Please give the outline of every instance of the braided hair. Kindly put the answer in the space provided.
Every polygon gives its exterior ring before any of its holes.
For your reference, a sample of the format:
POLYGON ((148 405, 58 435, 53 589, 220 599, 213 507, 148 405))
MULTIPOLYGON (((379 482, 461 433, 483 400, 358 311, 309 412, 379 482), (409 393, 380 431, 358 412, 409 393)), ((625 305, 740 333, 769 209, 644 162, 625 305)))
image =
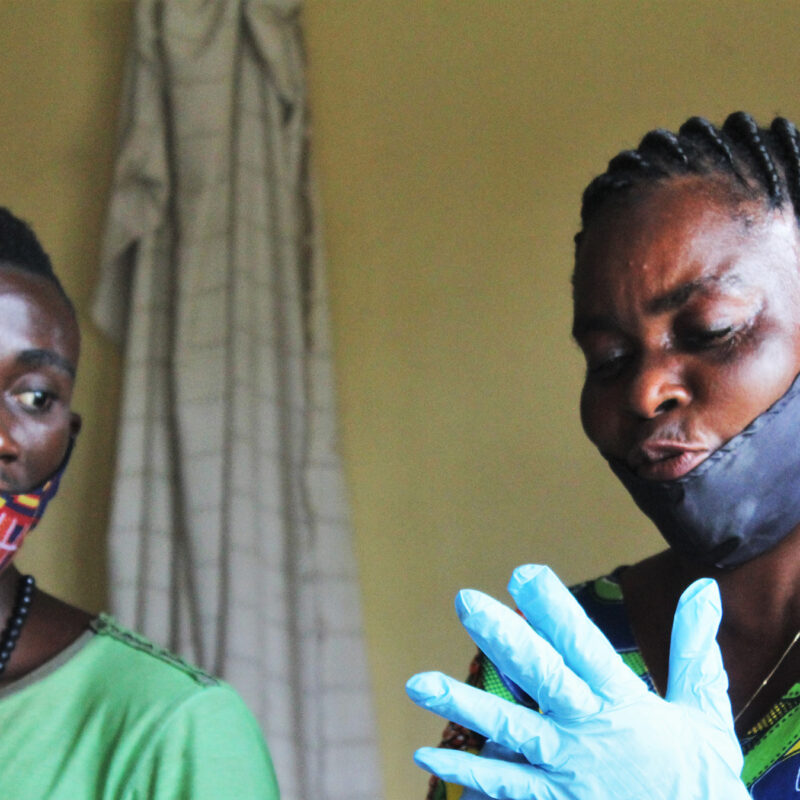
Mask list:
POLYGON ((606 172, 593 179, 583 193, 581 213, 582 230, 575 236, 576 248, 580 246, 582 235, 601 208, 612 200, 619 199, 637 189, 679 176, 688 174, 716 176, 729 179, 732 189, 748 199, 763 199, 770 209, 779 209, 790 203, 796 219, 800 220, 800 134, 793 123, 781 117, 775 118, 768 129, 759 127, 750 115, 742 111, 731 114, 720 129, 702 117, 692 117, 681 126, 677 134, 664 129, 652 130, 644 136, 637 149, 622 151, 609 162, 606 172))
POLYGON ((0 267, 12 267, 44 278, 54 284, 74 314, 72 304, 53 269, 51 260, 32 229, 28 224, 16 216, 7 208, 0 206, 0 267))

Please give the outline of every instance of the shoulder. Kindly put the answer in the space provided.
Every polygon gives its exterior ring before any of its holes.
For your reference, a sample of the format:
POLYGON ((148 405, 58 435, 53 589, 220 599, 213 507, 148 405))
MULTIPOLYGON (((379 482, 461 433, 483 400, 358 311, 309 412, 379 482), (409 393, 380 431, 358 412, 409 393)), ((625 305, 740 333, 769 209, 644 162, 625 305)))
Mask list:
POLYGON ((115 715, 121 712, 135 725, 124 724, 124 737, 115 746, 128 750, 128 760, 136 765, 130 785, 140 788, 135 797, 173 796, 171 792, 187 792, 193 798, 223 798, 278 797, 271 759, 259 725, 236 691, 226 683, 138 634, 123 627, 110 617, 103 615, 91 624, 96 635, 92 643, 92 671, 114 676, 106 685, 107 696, 102 701, 103 707, 113 703, 115 715))
POLYGON ((122 626, 112 617, 102 614, 89 624, 96 636, 89 651, 92 661, 100 662, 105 669, 113 665, 116 669, 115 676, 140 683, 156 681, 157 685, 171 686, 188 690, 222 685, 222 681, 141 635, 122 626))
POLYGON ((569 586, 570 590, 582 604, 617 604, 623 602, 622 589, 619 576, 629 567, 620 566, 611 573, 569 586))
POLYGON ((14 762, 14 779, 21 789, 13 797, 45 797, 41 791, 28 791, 30 783, 49 786, 47 797, 59 798, 114 796, 126 800, 190 797, 194 800, 273 800, 279 796, 273 766, 260 727, 237 693, 227 684, 117 623, 104 615, 91 623, 91 631, 54 662, 33 674, 0 699, 0 724, 14 729, 14 737, 0 737, 0 761, 14 762))
POLYGON ((95 635, 74 663, 86 696, 94 695, 94 702, 113 716, 123 714, 126 719, 140 719, 150 730, 150 736, 155 735, 157 727, 179 728, 187 732, 194 728, 193 736, 215 737, 223 735, 235 738, 239 736, 262 738, 257 723, 237 693, 230 685, 144 637, 122 626, 111 617, 102 615, 91 623, 95 635))
MULTIPOLYGON (((237 726, 227 734, 235 736, 241 728, 252 734, 257 728, 255 721, 236 691, 224 681, 193 665, 143 636, 124 627, 108 615, 101 615, 90 623, 93 634, 85 645, 50 677, 55 692, 60 687, 74 703, 90 703, 95 712, 120 731, 131 729, 149 731, 148 736, 154 736, 160 727, 205 725, 204 718, 217 721, 223 718, 237 726)), ((216 735, 217 730, 210 727, 204 735, 216 735)))
POLYGON ((66 669, 59 671, 60 681, 70 680, 72 697, 84 696, 113 717, 123 714, 126 719, 145 718, 150 720, 169 715, 188 702, 192 708, 212 701, 217 694, 236 698, 235 692, 222 681, 142 636, 122 626, 109 616, 102 615, 92 621, 90 626, 93 634, 79 652, 65 664, 66 669))
POLYGON ((574 585, 570 589, 589 617, 603 632, 618 651, 628 649, 635 646, 627 617, 620 580, 620 576, 626 567, 619 567, 610 574, 574 585))

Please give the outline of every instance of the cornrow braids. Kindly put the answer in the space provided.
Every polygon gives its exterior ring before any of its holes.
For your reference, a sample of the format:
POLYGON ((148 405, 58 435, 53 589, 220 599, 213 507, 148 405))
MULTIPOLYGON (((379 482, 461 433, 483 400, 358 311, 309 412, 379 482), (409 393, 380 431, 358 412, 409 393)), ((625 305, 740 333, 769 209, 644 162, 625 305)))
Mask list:
POLYGON ((606 172, 592 180, 583 193, 581 216, 582 229, 575 237, 576 246, 580 245, 581 235, 603 206, 611 200, 620 198, 632 190, 685 174, 718 175, 731 181, 732 189, 751 199, 762 198, 770 208, 780 208, 790 202, 796 219, 800 220, 800 135, 792 123, 781 117, 774 119, 769 129, 761 128, 749 114, 740 111, 730 115, 720 129, 703 117, 692 117, 683 124, 676 134, 664 129, 656 129, 646 134, 636 149, 623 151, 610 161, 606 172))
POLYGON ((796 127, 791 121, 781 117, 777 117, 772 122, 770 130, 778 146, 782 148, 786 179, 791 200, 795 210, 800 209, 800 136, 796 127))
POLYGON ((729 143, 722 138, 718 129, 705 118, 694 116, 686 121, 679 130, 680 136, 695 143, 710 159, 715 159, 720 162, 727 165, 727 168, 741 179, 736 167, 735 159, 729 143))
POLYGON ((784 199, 784 194, 782 184, 773 155, 768 149, 766 140, 769 135, 769 131, 762 131, 752 117, 744 112, 735 112, 728 117, 723 126, 723 132, 750 154, 757 171, 767 192, 771 207, 780 207, 784 199))
POLYGON ((678 137, 670 131, 660 128, 649 132, 645 135, 639 145, 638 152, 645 154, 651 154, 651 158, 660 159, 671 158, 678 167, 689 168, 690 163, 689 158, 678 137))

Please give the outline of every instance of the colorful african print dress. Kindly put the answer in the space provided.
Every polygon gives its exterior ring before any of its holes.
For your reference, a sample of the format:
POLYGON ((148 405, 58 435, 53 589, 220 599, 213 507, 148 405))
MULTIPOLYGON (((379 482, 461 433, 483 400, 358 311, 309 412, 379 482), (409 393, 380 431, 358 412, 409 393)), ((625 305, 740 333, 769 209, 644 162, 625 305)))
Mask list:
MULTIPOLYGON (((800 679, 740 741, 744 755, 743 779, 755 800, 785 800, 790 797, 800 797, 800 679)), ((572 587, 573 592, 589 616, 605 634, 625 662, 654 691, 653 683, 636 644, 625 609, 617 571, 611 575, 572 587)), ((478 653, 471 665, 467 682, 513 702, 519 702, 494 666, 482 653, 478 653)), ((451 723, 446 728, 441 746, 479 753, 486 739, 477 734, 451 723)), ((432 777, 427 800, 460 800, 462 787, 444 783, 432 777)))

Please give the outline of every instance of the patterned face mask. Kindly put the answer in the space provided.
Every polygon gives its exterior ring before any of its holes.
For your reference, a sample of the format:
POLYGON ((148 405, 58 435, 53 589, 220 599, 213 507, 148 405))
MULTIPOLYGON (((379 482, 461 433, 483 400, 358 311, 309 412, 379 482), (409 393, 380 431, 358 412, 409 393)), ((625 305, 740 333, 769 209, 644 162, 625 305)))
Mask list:
POLYGON ((673 481, 661 482, 646 480, 635 475, 624 463, 609 459, 610 466, 640 508, 655 524, 672 548, 694 559, 722 568, 734 567, 771 549, 800 523, 800 450, 797 439, 800 428, 800 375, 785 395, 741 432, 686 475, 673 481))
POLYGON ((66 454, 58 470, 44 483, 28 492, 18 494, 0 491, 0 572, 10 563, 28 533, 36 526, 43 515, 47 505, 57 492, 60 482, 70 457, 73 445, 71 440, 66 454))

